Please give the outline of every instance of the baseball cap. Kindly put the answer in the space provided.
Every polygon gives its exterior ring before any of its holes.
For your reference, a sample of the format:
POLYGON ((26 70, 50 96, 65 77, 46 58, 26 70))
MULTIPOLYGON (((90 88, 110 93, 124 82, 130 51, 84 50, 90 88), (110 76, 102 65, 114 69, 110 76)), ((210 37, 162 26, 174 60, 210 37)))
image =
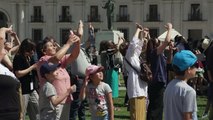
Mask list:
POLYGON ((57 69, 61 64, 56 64, 45 62, 45 63, 41 65, 40 69, 40 73, 42 77, 45 77, 45 74, 47 74, 57 69))
POLYGON ((205 51, 210 45, 212 41, 213 40, 211 40, 207 38, 205 38, 202 43, 201 45, 204 50, 205 51))
POLYGON ((172 62, 172 65, 174 65, 178 67, 180 71, 183 71, 192 66, 197 62, 197 58, 191 51, 187 50, 182 50, 178 52, 174 55, 172 62))
POLYGON ((86 76, 88 76, 95 73, 99 71, 101 71, 105 68, 102 66, 91 65, 87 67, 85 72, 86 76))

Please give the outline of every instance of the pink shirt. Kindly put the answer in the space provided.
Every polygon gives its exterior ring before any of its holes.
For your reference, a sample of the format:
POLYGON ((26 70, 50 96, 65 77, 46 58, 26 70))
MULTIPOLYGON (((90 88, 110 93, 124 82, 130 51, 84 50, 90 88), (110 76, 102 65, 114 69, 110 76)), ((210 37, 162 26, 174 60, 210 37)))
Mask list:
MULTIPOLYGON (((60 96, 66 93, 67 89, 68 88, 69 88, 71 84, 70 81, 70 77, 65 67, 66 67, 67 63, 66 62, 69 56, 69 54, 65 55, 59 62, 61 64, 61 68, 60 66, 58 70, 58 74, 57 79, 52 82, 54 83, 52 83, 56 90, 58 96, 60 96)), ((53 56, 49 56, 45 55, 46 56, 41 57, 38 63, 37 72, 38 70, 38 76, 40 84, 40 88, 42 88, 42 87, 46 81, 42 76, 41 78, 40 72, 40 68, 43 63, 52 57, 53 56)), ((71 96, 70 96, 68 97, 66 98, 68 99, 63 100, 62 104, 63 103, 72 101, 70 100, 71 96)))

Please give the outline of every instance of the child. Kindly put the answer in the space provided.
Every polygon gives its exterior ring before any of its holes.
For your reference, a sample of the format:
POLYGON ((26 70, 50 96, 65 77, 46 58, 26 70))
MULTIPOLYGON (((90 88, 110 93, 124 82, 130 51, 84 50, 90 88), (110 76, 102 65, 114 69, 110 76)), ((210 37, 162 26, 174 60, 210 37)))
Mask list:
POLYGON ((76 86, 74 85, 69 88, 68 88, 66 93, 60 96, 57 96, 56 90, 52 83, 54 81, 58 74, 57 68, 61 65, 59 64, 52 64, 47 62, 43 64, 42 65, 40 68, 40 73, 42 77, 46 79, 46 81, 42 88, 41 87, 39 102, 40 116, 40 120, 59 120, 61 112, 58 106, 63 100, 76 90, 76 86), (41 102, 42 101, 44 102, 41 102))
POLYGON ((189 120, 197 120, 197 110, 196 93, 194 89, 186 83, 191 78, 195 77, 198 65, 197 64, 197 58, 191 51, 187 50, 183 50, 181 51, 176 53, 173 58, 172 63, 173 69, 176 75, 175 79, 174 79, 170 82, 166 88, 164 95, 164 119, 167 120, 182 120, 180 119, 189 120))
POLYGON ((80 95, 80 99, 83 100, 87 97, 88 102, 91 114, 91 120, 114 120, 114 111, 112 96, 112 91, 109 85, 103 82, 102 83, 103 78, 103 74, 102 70, 105 69, 101 66, 91 65, 87 67, 86 72, 85 71, 86 76, 83 87, 82 87, 80 95))

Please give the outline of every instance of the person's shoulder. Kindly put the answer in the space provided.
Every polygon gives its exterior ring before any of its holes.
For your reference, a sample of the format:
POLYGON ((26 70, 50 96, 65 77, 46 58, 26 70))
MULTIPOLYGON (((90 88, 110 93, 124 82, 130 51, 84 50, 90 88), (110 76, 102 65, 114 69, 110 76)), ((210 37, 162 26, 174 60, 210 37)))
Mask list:
POLYGON ((43 56, 38 60, 41 61, 46 61, 53 56, 43 55, 45 56, 43 56))

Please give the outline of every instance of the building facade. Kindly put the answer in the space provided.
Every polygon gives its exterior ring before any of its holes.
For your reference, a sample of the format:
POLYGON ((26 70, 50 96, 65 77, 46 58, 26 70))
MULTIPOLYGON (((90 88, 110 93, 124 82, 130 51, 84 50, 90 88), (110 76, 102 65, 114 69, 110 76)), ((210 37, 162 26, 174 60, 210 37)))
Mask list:
MULTIPOLYGON (((79 19, 83 20, 85 32, 84 36, 83 41, 86 41, 88 36, 88 25, 91 21, 94 27, 96 32, 100 30, 107 30, 107 21, 106 10, 102 8, 107 1, 108 0, 0 0, 0 27, 5 26, 13 25, 15 30, 19 36, 21 40, 27 37, 32 38, 36 42, 40 41, 46 36, 52 35, 60 44, 64 43, 64 37, 70 29, 76 29, 79 19)), ((184 36, 191 39, 195 40, 199 40, 206 35, 212 37, 213 31, 213 0, 114 0, 115 2, 113 29, 122 31, 126 39, 131 39, 135 31, 135 23, 137 22, 141 24, 146 27, 150 28, 150 33, 152 37, 156 37, 165 31, 164 24, 171 22, 176 30, 180 32, 184 36)))

